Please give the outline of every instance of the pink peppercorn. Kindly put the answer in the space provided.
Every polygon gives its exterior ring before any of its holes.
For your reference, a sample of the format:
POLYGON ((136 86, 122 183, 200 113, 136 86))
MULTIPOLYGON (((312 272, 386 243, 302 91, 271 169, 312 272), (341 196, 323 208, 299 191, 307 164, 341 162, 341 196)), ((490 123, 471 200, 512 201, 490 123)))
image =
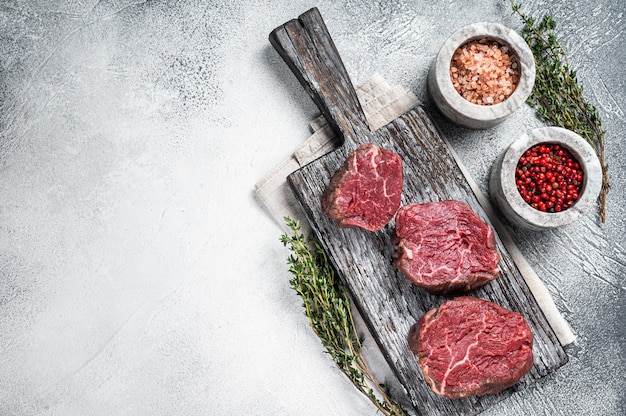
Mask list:
POLYGON ((517 165, 515 175, 517 189, 524 200, 534 208, 544 212, 560 212, 569 208, 574 205, 580 196, 583 184, 584 173, 579 163, 568 150, 557 144, 547 143, 541 143, 530 148, 521 156, 517 165))

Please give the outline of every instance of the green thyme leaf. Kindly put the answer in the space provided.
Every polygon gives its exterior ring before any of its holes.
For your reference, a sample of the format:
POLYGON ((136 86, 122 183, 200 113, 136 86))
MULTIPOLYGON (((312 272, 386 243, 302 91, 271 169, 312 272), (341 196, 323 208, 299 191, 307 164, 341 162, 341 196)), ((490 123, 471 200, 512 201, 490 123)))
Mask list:
POLYGON ((353 319, 348 296, 327 256, 326 252, 318 241, 304 236, 301 232, 299 222, 285 217, 285 222, 294 235, 282 235, 280 241, 292 252, 288 258, 289 270, 293 276, 289 284, 302 299, 304 311, 312 328, 319 338, 322 344, 337 366, 364 395, 385 415, 407 415, 400 405, 390 397, 384 385, 376 382, 361 353, 361 341, 353 319))

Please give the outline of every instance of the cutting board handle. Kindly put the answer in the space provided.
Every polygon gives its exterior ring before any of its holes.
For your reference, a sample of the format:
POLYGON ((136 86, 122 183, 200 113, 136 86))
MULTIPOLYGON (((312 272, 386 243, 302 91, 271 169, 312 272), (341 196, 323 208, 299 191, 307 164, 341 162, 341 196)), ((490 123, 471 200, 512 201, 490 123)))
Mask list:
POLYGON ((312 98, 334 131, 341 136, 346 144, 348 138, 356 144, 361 144, 369 141, 370 130, 354 88, 334 43, 318 9, 312 8, 295 19, 288 22, 272 31, 269 36, 270 42, 280 55, 312 98))

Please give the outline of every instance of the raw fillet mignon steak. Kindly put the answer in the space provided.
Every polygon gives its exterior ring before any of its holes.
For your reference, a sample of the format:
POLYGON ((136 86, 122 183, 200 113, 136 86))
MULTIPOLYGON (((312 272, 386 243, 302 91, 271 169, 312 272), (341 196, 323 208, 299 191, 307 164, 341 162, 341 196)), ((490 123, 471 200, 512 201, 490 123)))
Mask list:
POLYGON ((494 230, 479 218, 466 203, 451 200, 421 204, 415 203, 402 206, 396 214, 395 229, 392 235, 392 242, 395 246, 394 265, 414 283, 428 292, 439 295, 457 292, 464 292, 475 289, 496 278, 499 273, 498 264, 500 257, 496 249, 494 230))
POLYGON ((532 344, 533 338, 529 325, 521 314, 509 310, 489 301, 467 296, 462 296, 443 303, 440 307, 430 310, 411 328, 408 336, 410 349, 417 355, 422 372, 427 383, 435 393, 450 398, 458 398, 497 393, 513 385, 524 375, 529 372, 533 364, 532 344))
POLYGON ((400 205, 403 183, 402 160, 398 154, 371 144, 363 144, 353 151, 332 177, 329 185, 322 197, 322 208, 324 214, 338 223, 340 227, 360 227, 370 231, 376 231, 382 229, 393 217, 400 205))

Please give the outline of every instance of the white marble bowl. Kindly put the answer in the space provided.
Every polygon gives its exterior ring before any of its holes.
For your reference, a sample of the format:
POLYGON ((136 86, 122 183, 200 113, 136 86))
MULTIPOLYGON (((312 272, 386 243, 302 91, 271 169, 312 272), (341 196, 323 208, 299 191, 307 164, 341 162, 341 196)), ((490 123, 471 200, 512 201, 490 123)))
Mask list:
POLYGON ((532 52, 523 38, 512 29, 497 23, 481 22, 466 26, 456 31, 445 41, 431 66, 428 76, 428 87, 431 97, 436 105, 446 118, 459 125, 470 128, 479 129, 489 128, 499 123, 518 109, 526 100, 532 91, 535 79, 535 65, 532 52), (453 55, 458 48, 468 42, 485 38, 490 40, 494 40, 509 47, 517 57, 520 65, 520 77, 515 91, 503 102, 492 105, 478 105, 470 102, 461 96, 455 89, 450 78, 450 66, 453 55))
POLYGON ((536 129, 524 134, 510 145, 494 164, 491 169, 489 181, 489 191, 491 199, 499 209, 513 224, 527 229, 542 230, 558 227, 568 224, 584 216, 596 202, 601 189, 602 173, 600 162, 594 150, 587 141, 572 131, 558 127, 545 127, 536 129), (532 207, 524 201, 516 187, 515 172, 519 160, 526 150, 539 143, 555 143, 568 150, 580 164, 583 171, 583 186, 578 200, 573 206, 563 211, 556 213, 543 212, 532 207))

